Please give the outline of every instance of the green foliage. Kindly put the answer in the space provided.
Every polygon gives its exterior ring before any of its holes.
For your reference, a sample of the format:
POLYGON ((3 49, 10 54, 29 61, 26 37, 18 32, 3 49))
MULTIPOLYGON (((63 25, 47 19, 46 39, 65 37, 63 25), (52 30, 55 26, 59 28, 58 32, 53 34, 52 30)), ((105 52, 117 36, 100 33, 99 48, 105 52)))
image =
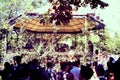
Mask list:
POLYGON ((120 35, 116 32, 112 32, 108 29, 107 28, 105 32, 106 40, 103 42, 106 43, 100 46, 104 46, 104 47, 108 52, 116 54, 120 53, 120 35), (111 34, 114 34, 112 37, 111 34))

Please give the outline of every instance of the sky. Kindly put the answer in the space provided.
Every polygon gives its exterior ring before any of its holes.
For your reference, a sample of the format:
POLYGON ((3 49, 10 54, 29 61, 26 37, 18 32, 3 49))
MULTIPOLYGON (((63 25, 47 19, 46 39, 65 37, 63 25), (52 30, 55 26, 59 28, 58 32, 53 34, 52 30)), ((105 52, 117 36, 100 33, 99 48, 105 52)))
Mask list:
MULTIPOLYGON (((101 0, 108 3, 110 5, 104 9, 96 8, 98 9, 93 9, 93 10, 89 8, 91 7, 87 6, 86 8, 80 7, 78 11, 74 11, 73 14, 80 14, 93 13, 93 12, 97 15, 95 16, 100 16, 100 19, 104 20, 104 22, 106 26, 106 28, 110 30, 112 35, 112 33, 115 34, 113 33, 118 32, 120 35, 120 0, 101 0)), ((45 0, 44 1, 46 4, 46 5, 40 8, 35 10, 35 12, 39 12, 41 14, 47 11, 49 7, 50 8, 51 7, 49 3, 48 2, 47 4, 45 0)))
POLYGON ((117 31, 119 32, 120 30, 120 0, 106 0, 104 1, 108 2, 109 6, 107 7, 103 10, 99 9, 95 11, 100 13, 100 16, 104 21, 106 25, 106 28, 107 26, 110 30, 117 31))
POLYGON ((113 33, 118 32, 120 35, 120 0, 103 0, 103 1, 108 3, 110 5, 104 9, 97 8, 96 10, 91 10, 90 7, 84 8, 80 8, 76 14, 78 13, 82 13, 86 12, 84 13, 91 12, 95 12, 96 16, 100 16, 101 19, 105 21, 104 22, 106 26, 107 30, 108 28, 111 33, 111 34, 115 34, 113 33))

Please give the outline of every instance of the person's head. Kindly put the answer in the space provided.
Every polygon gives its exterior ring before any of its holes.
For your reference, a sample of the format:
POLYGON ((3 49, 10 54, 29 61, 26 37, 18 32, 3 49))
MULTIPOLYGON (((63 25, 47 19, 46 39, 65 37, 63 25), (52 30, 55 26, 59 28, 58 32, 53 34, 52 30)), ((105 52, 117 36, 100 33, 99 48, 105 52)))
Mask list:
POLYGON ((112 71, 111 70, 108 74, 108 80, 115 80, 114 72, 112 71))
POLYGON ((114 58, 112 57, 110 57, 109 60, 109 62, 113 63, 114 62, 114 58))
POLYGON ((96 62, 95 60, 93 63, 93 67, 94 65, 96 67, 98 64, 97 60, 96 62))
POLYGON ((92 44, 92 42, 90 41, 88 41, 88 44, 92 44))
POLYGON ((95 50, 95 54, 98 55, 99 51, 97 50, 95 50))
POLYGON ((68 62, 61 62, 60 65, 62 71, 68 71, 69 70, 69 66, 68 62))
POLYGON ((32 62, 32 64, 37 66, 38 64, 38 59, 33 59, 32 62))
POLYGON ((52 68, 53 67, 53 63, 51 62, 47 62, 47 68, 52 68))
POLYGON ((89 67, 85 66, 81 66, 80 77, 80 79, 78 80, 88 80, 92 77, 93 73, 93 70, 89 67))
POLYGON ((91 67, 91 62, 88 61, 86 64, 87 67, 91 67))
POLYGON ((105 75, 105 71, 103 66, 104 65, 100 64, 96 67, 97 69, 97 74, 98 76, 102 76, 105 75))
POLYGON ((9 62, 5 62, 4 64, 4 68, 6 68, 6 69, 10 68, 10 63, 9 62))
POLYGON ((15 56, 13 57, 14 63, 15 64, 20 64, 21 62, 21 58, 22 60, 21 56, 15 56))
POLYGON ((113 67, 114 72, 114 76, 115 80, 119 80, 120 78, 120 59, 118 59, 114 64, 114 69, 113 67))
POLYGON ((73 65, 77 67, 80 67, 80 60, 78 60, 74 62, 73 65))

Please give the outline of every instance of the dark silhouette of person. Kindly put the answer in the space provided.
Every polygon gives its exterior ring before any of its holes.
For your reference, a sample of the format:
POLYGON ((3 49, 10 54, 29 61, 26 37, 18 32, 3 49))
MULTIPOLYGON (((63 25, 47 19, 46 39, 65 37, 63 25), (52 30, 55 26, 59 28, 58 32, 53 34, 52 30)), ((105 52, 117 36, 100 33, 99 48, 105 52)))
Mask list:
POLYGON ((22 57, 20 56, 14 56, 13 58, 14 64, 12 66, 12 80, 24 80, 28 78, 28 74, 29 72, 28 69, 29 71, 28 67, 29 68, 27 64, 23 63, 21 64, 22 57))
POLYGON ((31 63, 29 65, 30 76, 30 80, 48 80, 46 76, 45 78, 46 75, 45 74, 45 68, 41 67, 37 59, 33 59, 31 63))
POLYGON ((91 58, 93 56, 94 46, 92 42, 90 41, 88 41, 88 45, 90 56, 91 58))
POLYGON ((11 66, 9 62, 5 62, 4 64, 4 68, 1 72, 0 70, 0 74, 2 78, 2 80, 11 80, 11 75, 12 77, 11 70, 11 66))
POLYGON ((80 77, 80 79, 78 80, 89 80, 93 75, 93 70, 89 67, 85 66, 81 66, 80 77))

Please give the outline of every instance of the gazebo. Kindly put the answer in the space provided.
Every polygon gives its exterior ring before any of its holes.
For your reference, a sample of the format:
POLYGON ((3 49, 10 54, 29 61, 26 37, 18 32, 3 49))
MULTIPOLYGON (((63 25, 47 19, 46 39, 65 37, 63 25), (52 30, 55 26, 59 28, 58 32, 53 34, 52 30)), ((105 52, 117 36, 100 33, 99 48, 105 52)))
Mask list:
MULTIPOLYGON (((52 42, 50 43, 53 44, 57 34, 75 34, 74 38, 75 42, 74 44, 76 45, 76 34, 80 33, 84 33, 85 39, 85 48, 84 48, 86 52, 87 46, 87 37, 86 33, 91 30, 104 29, 105 26, 104 23, 100 22, 100 21, 95 19, 94 17, 89 14, 85 15, 72 15, 73 17, 68 24, 64 25, 64 24, 59 25, 55 25, 55 24, 49 22, 49 20, 46 20, 45 23, 41 23, 41 21, 42 19, 40 14, 36 13, 26 13, 21 15, 20 15, 9 20, 9 24, 12 25, 15 30, 19 30, 18 31, 19 34, 19 31, 24 30, 28 32, 32 32, 34 34, 35 38, 34 40, 36 40, 36 34, 54 34, 53 36, 53 40, 48 42, 52 42)), ((29 40, 28 41, 29 43, 29 40)), ((22 49, 22 46, 21 47, 22 49)))
MULTIPOLYGON (((34 13, 33 12, 31 16, 31 13, 27 13, 29 14, 18 15, 20 16, 14 17, 7 22, 16 30, 22 29, 22 28, 29 32, 31 32, 35 34, 35 35, 40 33, 41 34, 56 34, 54 35, 59 34, 75 34, 75 41, 76 39, 76 34, 84 32, 84 33, 87 31, 91 30, 104 29, 105 27, 104 23, 101 22, 97 20, 93 17, 88 15, 73 15, 73 17, 70 21, 69 24, 65 25, 62 24, 57 26, 49 22, 49 21, 44 24, 42 23, 40 23, 41 17, 38 17, 41 15, 34 13)), ((5 54, 3 55, 6 55, 7 51, 8 43, 7 45, 8 41, 7 43, 8 39, 7 41, 7 34, 5 37, 6 44, 5 42, 5 54)), ((86 44, 87 42, 87 38, 85 33, 85 38, 86 44)), ((86 51, 87 46, 85 43, 85 48, 84 48, 86 51)), ((4 30, 2 30, 1 33, 2 35, 4 32, 4 30)), ((22 44, 20 48, 21 48, 22 50, 23 46, 22 44)), ((54 40, 55 38, 57 36, 54 36, 54 40)))
MULTIPOLYGON (((25 30, 29 32, 31 32, 35 34, 35 38, 36 38, 36 34, 40 34, 38 33, 45 34, 54 34, 54 39, 55 41, 56 34, 75 34, 75 45, 76 43, 76 34, 79 33, 86 33, 84 34, 85 38, 85 41, 87 45, 87 41, 86 32, 87 32, 91 30, 104 29, 105 25, 100 21, 94 18, 91 14, 83 15, 72 15, 73 17, 68 24, 64 25, 65 24, 58 25, 54 25, 56 24, 52 23, 48 20, 45 21, 45 23, 41 23, 42 18, 40 14, 36 13, 25 13, 25 14, 17 16, 18 17, 12 18, 9 22, 9 24, 12 25, 14 24, 13 28, 14 27, 16 29, 21 29, 25 30)), ((86 47, 85 48, 86 50, 86 47)))

